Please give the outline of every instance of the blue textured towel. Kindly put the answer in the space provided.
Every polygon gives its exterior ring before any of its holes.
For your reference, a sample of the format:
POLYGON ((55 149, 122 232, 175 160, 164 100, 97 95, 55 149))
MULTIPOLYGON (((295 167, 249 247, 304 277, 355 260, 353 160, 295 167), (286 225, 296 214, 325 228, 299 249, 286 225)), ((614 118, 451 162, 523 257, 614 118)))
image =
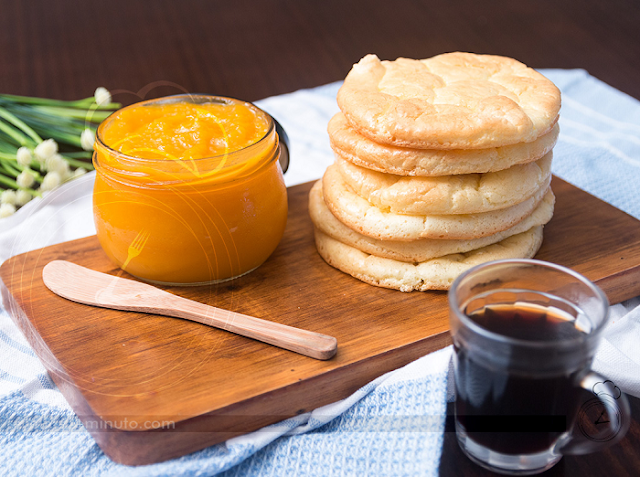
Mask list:
MULTIPOLYGON (((377 379, 343 401, 172 461, 147 466, 129 467, 113 463, 100 450, 68 406, 31 349, 4 310, 0 308, 0 467, 2 475, 213 475, 222 471, 224 475, 436 475, 442 446, 446 400, 452 396, 448 376, 450 348, 429 355, 401 369, 377 379)), ((579 70, 542 70, 562 90, 561 137, 554 151, 553 171, 561 177, 640 219, 640 191, 635 185, 640 176, 640 103, 579 70)), ((42 201, 30 203, 23 212, 3 221, 0 230, 0 261, 20 252, 93 233, 90 202, 92 179, 88 177, 69 184, 42 201)), ((337 110, 335 98, 339 82, 317 88, 266 99, 257 103, 282 122, 292 141, 292 164, 286 178, 287 186, 319 178, 333 159, 325 131, 328 120, 337 110)), ((627 311, 621 306, 616 313, 620 317, 627 311)))

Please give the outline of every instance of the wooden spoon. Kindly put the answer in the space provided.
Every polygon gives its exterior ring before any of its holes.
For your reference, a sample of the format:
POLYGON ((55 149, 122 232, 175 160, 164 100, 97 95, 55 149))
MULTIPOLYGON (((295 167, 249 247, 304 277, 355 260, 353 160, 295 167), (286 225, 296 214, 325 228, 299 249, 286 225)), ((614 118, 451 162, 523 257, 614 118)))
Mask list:
POLYGON ((207 305, 177 296, 145 283, 110 275, 83 267, 67 261, 56 260, 49 263, 43 268, 43 279, 46 286, 54 293, 69 300, 88 305, 121 310, 149 313, 181 318, 218 328, 321 360, 327 360, 334 356, 337 350, 337 340, 333 337, 253 317, 207 305))

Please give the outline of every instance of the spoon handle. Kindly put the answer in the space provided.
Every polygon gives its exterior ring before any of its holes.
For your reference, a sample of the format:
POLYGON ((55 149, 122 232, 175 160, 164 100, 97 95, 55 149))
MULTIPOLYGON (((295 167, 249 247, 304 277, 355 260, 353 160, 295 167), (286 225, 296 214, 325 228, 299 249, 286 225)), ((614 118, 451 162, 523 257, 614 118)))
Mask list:
POLYGON ((334 356, 337 350, 337 341, 334 337, 266 320, 261 319, 211 306, 180 297, 175 296, 170 309, 164 309, 164 314, 193 321, 254 339, 310 357, 322 360, 327 360, 334 356))
POLYGON ((221 329, 257 340, 307 356, 322 360, 330 359, 337 351, 337 340, 333 337, 214 307, 178 296, 148 284, 103 273, 63 260, 54 260, 46 265, 43 270, 43 281, 51 291, 62 297, 79 303, 106 308, 155 314, 185 319, 221 329))

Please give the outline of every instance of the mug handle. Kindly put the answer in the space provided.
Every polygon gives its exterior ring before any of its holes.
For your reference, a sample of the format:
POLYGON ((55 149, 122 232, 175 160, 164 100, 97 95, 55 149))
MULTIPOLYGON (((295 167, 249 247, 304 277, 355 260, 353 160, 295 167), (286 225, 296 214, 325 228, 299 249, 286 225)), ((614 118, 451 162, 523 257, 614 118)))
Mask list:
POLYGON ((580 387, 594 394, 593 398, 582 404, 578 412, 573 430, 557 443, 554 450, 557 454, 570 455, 580 455, 595 452, 608 447, 618 442, 625 436, 630 424, 630 408, 627 398, 613 382, 594 372, 589 372, 579 383, 580 387))

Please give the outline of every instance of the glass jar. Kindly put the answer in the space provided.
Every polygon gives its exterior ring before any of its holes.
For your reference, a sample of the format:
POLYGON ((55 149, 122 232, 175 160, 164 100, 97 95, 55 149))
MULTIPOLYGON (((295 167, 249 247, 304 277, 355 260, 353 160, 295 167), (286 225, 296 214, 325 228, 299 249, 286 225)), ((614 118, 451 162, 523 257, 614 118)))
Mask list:
MULTIPOLYGON (((280 155, 279 139, 273 119, 268 114, 251 104, 228 98, 202 95, 178 95, 138 103, 118 111, 105 120, 97 130, 93 162, 97 171, 93 199, 94 219, 100 244, 112 261, 132 275, 148 282, 172 285, 198 285, 223 281, 238 277, 259 267, 276 248, 284 232, 288 210, 286 189, 279 161, 280 155), (109 132, 118 134, 122 112, 134 107, 158 107, 182 102, 198 105, 215 105, 249 108, 257 121, 266 121, 266 134, 238 149, 209 157, 188 159, 139 157, 116 149, 113 136, 104 141, 109 132)), ((232 124, 236 133, 249 124, 232 124)), ((227 133, 222 127, 221 134, 227 140, 227 133)), ((176 139, 172 132, 168 141, 176 139)))

